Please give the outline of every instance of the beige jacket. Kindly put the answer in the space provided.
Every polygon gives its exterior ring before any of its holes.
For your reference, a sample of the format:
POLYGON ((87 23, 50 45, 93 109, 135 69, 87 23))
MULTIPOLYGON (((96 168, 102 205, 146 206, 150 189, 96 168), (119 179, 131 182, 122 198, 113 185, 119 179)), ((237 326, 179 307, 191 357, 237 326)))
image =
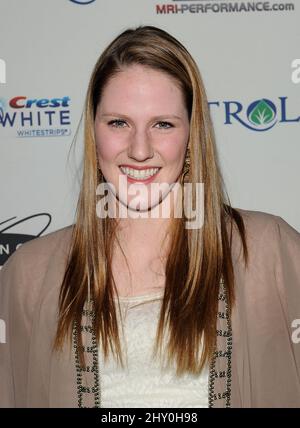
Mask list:
MULTIPOLYGON (((280 217, 260 212, 239 210, 245 221, 250 260, 248 270, 243 266, 241 255, 241 243, 235 231, 232 251, 236 282, 236 305, 231 316, 232 337, 231 372, 231 383, 226 386, 231 407, 300 407, 300 329, 295 327, 300 326, 300 234, 280 217)), ((56 329, 58 293, 64 270, 72 225, 23 244, 7 261, 0 272, 0 319, 6 322, 6 343, 0 344, 0 407, 77 407, 80 403, 77 381, 76 356, 74 349, 66 345, 63 354, 51 353, 51 347, 56 329)), ((83 377, 87 390, 85 405, 97 406, 94 392, 102 394, 95 373, 84 373, 83 377)), ((226 400, 220 398, 224 388, 225 378, 216 377, 214 384, 214 407, 226 406, 226 400)), ((220 357, 215 368, 219 372, 225 368, 220 357)), ((224 328, 220 325, 224 320, 218 318, 219 328, 224 328)))

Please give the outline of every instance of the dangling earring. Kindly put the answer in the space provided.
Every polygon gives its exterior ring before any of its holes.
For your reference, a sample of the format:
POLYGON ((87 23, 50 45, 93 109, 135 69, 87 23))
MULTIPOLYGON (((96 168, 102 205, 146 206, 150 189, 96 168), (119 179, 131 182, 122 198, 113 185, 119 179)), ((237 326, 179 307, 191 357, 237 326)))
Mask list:
POLYGON ((99 184, 103 183, 104 179, 101 168, 97 166, 97 184, 99 184))
POLYGON ((186 155, 183 168, 182 176, 183 180, 184 178, 188 173, 189 175, 190 167, 190 151, 189 144, 186 151, 186 155))

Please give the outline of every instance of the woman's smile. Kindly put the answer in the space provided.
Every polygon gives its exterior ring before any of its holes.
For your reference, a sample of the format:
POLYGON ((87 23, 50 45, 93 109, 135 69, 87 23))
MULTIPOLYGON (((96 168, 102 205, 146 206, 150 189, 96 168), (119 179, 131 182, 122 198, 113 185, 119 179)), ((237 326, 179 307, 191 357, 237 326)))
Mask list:
POLYGON ((161 168, 162 167, 133 167, 125 165, 124 165, 119 166, 119 167, 122 173, 122 174, 126 176, 129 183, 136 183, 140 182, 144 184, 147 184, 153 181, 157 176, 161 168))

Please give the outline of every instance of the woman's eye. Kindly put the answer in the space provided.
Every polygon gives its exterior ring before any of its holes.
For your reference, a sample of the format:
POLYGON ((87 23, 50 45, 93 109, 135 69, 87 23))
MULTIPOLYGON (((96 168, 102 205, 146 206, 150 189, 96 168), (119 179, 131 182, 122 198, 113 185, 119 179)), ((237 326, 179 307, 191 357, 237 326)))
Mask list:
POLYGON ((162 129, 168 129, 174 126, 170 123, 168 122, 158 122, 158 125, 163 125, 159 127, 162 129))
MULTIPOLYGON (((108 126, 109 125, 116 128, 124 128, 126 124, 127 123, 123 120, 119 119, 115 119, 108 122, 108 126)), ((168 129, 174 126, 171 123, 163 121, 159 122, 156 124, 161 126, 158 127, 161 129, 168 129)))
POLYGON ((117 128, 122 128, 125 126, 121 126, 126 123, 125 121, 118 119, 116 120, 110 120, 112 121, 108 122, 108 125, 110 125, 117 128))

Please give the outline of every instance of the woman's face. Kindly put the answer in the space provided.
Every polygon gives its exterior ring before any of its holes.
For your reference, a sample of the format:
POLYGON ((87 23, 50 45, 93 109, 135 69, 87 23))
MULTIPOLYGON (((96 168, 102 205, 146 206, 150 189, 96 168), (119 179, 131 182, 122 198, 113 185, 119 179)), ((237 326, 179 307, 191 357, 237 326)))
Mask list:
POLYGON ((98 163, 106 181, 114 186, 119 200, 128 207, 131 200, 137 196, 141 185, 149 193, 146 197, 144 191, 140 193, 140 210, 146 210, 155 206, 170 193, 171 188, 166 186, 161 199, 154 191, 151 196, 151 186, 155 183, 165 183, 169 185, 178 181, 182 171, 189 134, 189 119, 182 92, 173 79, 165 73, 139 65, 133 65, 118 73, 109 80, 103 91, 101 99, 97 107, 95 122, 95 135, 97 150, 98 163), (119 177, 124 179, 127 188, 119 187, 119 177), (128 191, 130 184, 132 192, 128 191))

